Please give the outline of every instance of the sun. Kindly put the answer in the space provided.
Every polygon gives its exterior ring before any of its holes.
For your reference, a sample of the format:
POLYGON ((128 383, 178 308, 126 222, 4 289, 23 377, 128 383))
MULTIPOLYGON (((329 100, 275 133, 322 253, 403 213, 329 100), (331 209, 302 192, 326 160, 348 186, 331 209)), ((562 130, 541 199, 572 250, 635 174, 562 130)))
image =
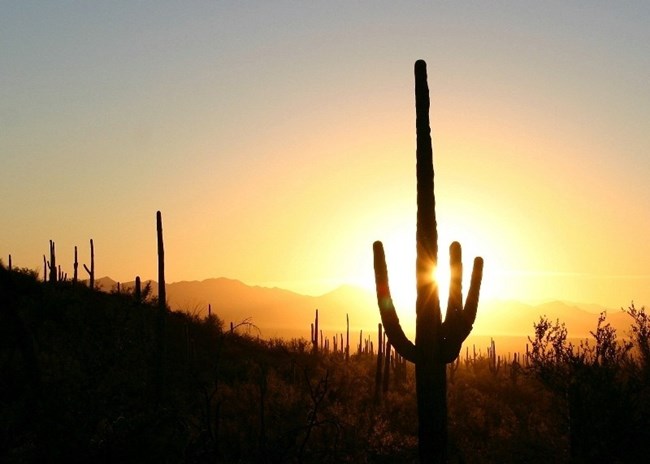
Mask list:
POLYGON ((447 301, 449 292, 449 285, 451 276, 450 267, 444 263, 440 263, 440 260, 437 267, 433 271, 433 276, 434 281, 438 284, 440 303, 442 309, 446 308, 447 301))

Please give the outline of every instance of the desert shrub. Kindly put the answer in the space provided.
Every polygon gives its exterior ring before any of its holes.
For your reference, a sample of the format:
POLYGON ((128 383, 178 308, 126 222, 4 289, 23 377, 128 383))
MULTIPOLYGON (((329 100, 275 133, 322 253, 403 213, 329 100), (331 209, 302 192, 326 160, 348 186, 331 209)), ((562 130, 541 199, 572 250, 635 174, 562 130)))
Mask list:
MULTIPOLYGON (((635 360, 631 355, 635 344, 629 340, 618 340, 616 331, 606 320, 606 316, 603 312, 599 317, 595 331, 591 332, 592 340, 583 340, 578 347, 568 341, 566 327, 558 321, 551 323, 543 316, 535 326, 535 336, 529 340, 532 344, 529 373, 558 397, 558 406, 566 419, 559 424, 569 438, 571 459, 588 462, 638 462, 648 451, 649 432, 645 423, 649 411, 647 380, 640 375, 643 356, 635 360)), ((636 338, 637 348, 642 353, 643 349, 636 338)), ((637 333, 643 334, 643 328, 639 329, 637 333)), ((635 313, 642 323, 642 317, 635 313)))

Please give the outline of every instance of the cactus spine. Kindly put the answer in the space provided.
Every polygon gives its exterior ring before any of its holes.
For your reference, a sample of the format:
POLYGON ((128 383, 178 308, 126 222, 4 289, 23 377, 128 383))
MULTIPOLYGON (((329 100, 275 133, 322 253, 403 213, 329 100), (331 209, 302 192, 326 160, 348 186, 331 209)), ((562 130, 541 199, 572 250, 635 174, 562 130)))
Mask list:
POLYGON ((408 340, 400 324, 391 298, 383 245, 378 241, 373 244, 376 289, 381 318, 391 344, 397 353, 415 364, 418 419, 419 454, 421 462, 444 462, 446 458, 447 434, 446 365, 458 356, 462 343, 470 332, 476 316, 484 260, 475 258, 468 296, 464 308, 462 302, 462 265, 460 243, 454 242, 450 247, 450 264, 451 274, 448 305, 444 323, 441 315, 438 286, 432 274, 438 263, 438 238, 435 209, 434 176, 429 118, 429 96, 425 61, 420 60, 415 63, 416 129, 417 138, 416 159, 417 196, 416 263, 416 339, 415 344, 408 340))

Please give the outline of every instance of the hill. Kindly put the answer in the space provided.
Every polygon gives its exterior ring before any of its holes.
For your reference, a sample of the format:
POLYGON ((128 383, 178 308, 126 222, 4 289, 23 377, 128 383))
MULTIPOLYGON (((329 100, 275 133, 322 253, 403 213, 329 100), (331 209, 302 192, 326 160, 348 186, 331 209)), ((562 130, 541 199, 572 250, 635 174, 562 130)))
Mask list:
MULTIPOLYGON (((314 318, 315 309, 319 309, 319 325, 325 331, 340 331, 346 325, 346 314, 350 315, 351 330, 365 329, 375 326, 379 319, 375 297, 362 289, 346 285, 320 296, 302 295, 285 289, 246 285, 240 281, 221 277, 198 281, 182 281, 166 285, 169 307, 202 316, 207 315, 209 305, 216 314, 227 324, 249 319, 261 330, 263 336, 309 337, 310 325, 314 318)), ((118 284, 113 280, 106 277, 98 280, 99 287, 107 291, 114 290, 118 284)), ((134 285, 132 281, 120 285, 122 289, 130 292, 134 285)), ((153 295, 157 295, 157 282, 151 282, 153 295)))
MULTIPOLYGON (((377 358, 371 354, 312 352, 310 344, 301 341, 265 340, 237 331, 223 330, 216 317, 200 318, 181 312, 162 312, 156 305, 122 292, 100 292, 70 282, 42 283, 33 273, 9 272, 0 265, 0 424, 0 463, 89 462, 415 462, 417 451, 414 370, 410 364, 400 371, 395 361, 384 374, 384 390, 380 393, 377 358)), ((449 367, 449 423, 456 456, 451 462, 569 462, 568 445, 572 427, 567 427, 566 392, 540 384, 527 365, 525 374, 512 363, 494 365, 482 352, 475 360, 470 358, 449 367)), ((601 456, 614 449, 616 458, 624 449, 627 459, 601 459, 597 462, 640 462, 647 453, 647 390, 636 364, 622 363, 616 370, 631 369, 624 377, 636 376, 637 381, 620 383, 601 374, 613 373, 610 366, 584 385, 590 404, 579 418, 591 433, 585 435, 607 445, 597 449, 601 456)), ((248 292, 275 292, 287 296, 286 290, 252 288, 226 279, 220 284, 248 292)), ((342 288, 328 295, 335 300, 356 295, 355 288, 342 288)), ((550 364, 546 367, 562 371, 567 366, 550 364)))
MULTIPOLYGON (((320 296, 303 295, 283 289, 247 285, 240 281, 223 277, 197 281, 184 281, 167 284, 167 293, 170 307, 199 315, 207 315, 208 305, 225 323, 241 321, 248 318, 259 328, 263 337, 308 337, 315 309, 319 309, 319 326, 326 332, 340 332, 345 329, 346 313, 350 316, 351 331, 356 332, 360 330, 374 332, 380 319, 374 295, 362 288, 346 285, 320 296)), ((599 312, 607 311, 607 321, 625 335, 631 320, 618 308, 607 308, 597 305, 558 301, 552 301, 534 305, 508 300, 488 300, 480 302, 478 315, 472 334, 476 336, 512 337, 525 338, 533 333, 533 326, 543 314, 553 321, 558 319, 566 325, 572 338, 587 338, 596 327, 599 312)), ((98 284, 105 290, 115 289, 118 283, 107 277, 98 280, 98 284)), ((413 316, 413 308, 397 308, 398 314, 405 320, 413 316)), ((132 289, 133 281, 120 285, 124 289, 132 289)), ((157 283, 152 280, 152 292, 157 293, 157 283)))

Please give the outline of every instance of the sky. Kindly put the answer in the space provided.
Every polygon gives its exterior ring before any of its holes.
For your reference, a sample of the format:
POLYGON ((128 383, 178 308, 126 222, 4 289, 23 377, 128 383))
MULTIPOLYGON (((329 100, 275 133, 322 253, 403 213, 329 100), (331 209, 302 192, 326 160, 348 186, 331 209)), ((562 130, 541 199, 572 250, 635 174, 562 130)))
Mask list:
POLYGON ((428 64, 441 263, 452 240, 462 243, 467 275, 474 255, 485 257, 482 297, 532 302, 559 299, 617 307, 650 304, 650 129, 650 2, 482 2, 194 1, 34 2, 0 2, 0 257, 5 263, 11 253, 14 266, 40 269, 51 239, 56 242, 57 260, 71 275, 74 245, 79 247, 79 262, 89 264, 89 238, 95 241, 96 274, 122 281, 157 278, 155 211, 163 212, 167 282, 226 276, 254 285, 275 286, 315 295, 347 283, 373 288, 372 242, 383 240, 396 302, 414 307, 415 215, 415 144, 413 63, 423 58, 428 64))

